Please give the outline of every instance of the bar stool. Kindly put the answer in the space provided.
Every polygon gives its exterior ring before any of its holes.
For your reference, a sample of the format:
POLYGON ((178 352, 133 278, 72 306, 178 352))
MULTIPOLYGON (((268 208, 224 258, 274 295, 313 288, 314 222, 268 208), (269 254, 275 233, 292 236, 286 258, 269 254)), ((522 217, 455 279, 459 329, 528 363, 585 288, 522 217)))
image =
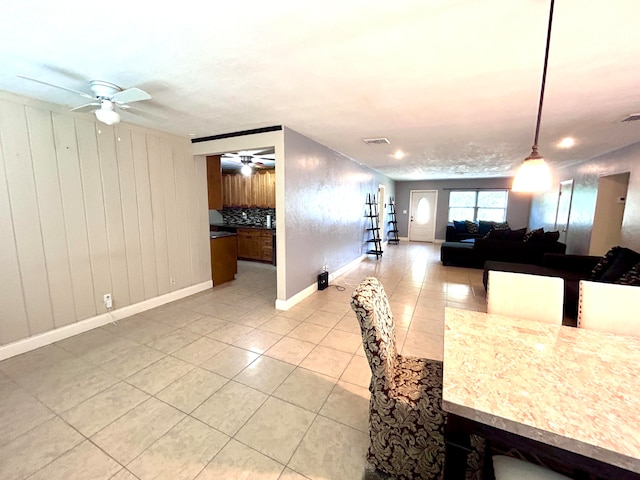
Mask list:
POLYGON ((621 335, 640 336, 640 318, 637 314, 640 310, 640 289, 635 286, 586 281, 582 280, 580 284, 578 319, 578 327, 603 332, 621 335))

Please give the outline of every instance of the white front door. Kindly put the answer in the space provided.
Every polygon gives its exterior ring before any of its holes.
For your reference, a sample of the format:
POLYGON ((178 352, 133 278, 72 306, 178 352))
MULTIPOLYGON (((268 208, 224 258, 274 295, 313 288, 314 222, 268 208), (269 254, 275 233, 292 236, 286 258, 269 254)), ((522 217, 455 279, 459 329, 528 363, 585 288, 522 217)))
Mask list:
POLYGON ((409 241, 434 242, 435 238, 436 209, 437 201, 437 191, 433 190, 424 190, 420 191, 410 191, 410 198, 409 241))

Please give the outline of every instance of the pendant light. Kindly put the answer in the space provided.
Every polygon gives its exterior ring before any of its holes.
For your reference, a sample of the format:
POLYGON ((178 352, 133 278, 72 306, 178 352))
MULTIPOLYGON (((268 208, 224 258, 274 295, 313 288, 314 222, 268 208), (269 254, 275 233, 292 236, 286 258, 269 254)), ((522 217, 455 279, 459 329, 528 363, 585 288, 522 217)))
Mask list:
POLYGON ((548 166, 543 157, 538 151, 538 140, 541 121, 541 116, 543 103, 547 69, 552 22, 554 6, 554 0, 551 0, 547 36, 543 70, 539 102, 534 141, 531 153, 524 161, 520 167, 514 179, 512 187, 512 191, 534 193, 549 190, 551 186, 551 174, 548 166))

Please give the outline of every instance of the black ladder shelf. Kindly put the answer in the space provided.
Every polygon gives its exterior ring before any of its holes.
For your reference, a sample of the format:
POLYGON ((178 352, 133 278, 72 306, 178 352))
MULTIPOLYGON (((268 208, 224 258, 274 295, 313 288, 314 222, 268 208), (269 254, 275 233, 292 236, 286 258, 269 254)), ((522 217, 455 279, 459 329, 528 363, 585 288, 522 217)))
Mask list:
POLYGON ((397 224, 395 206, 395 201, 394 197, 390 197, 390 201, 389 205, 390 209, 389 213, 390 215, 390 219, 388 222, 389 226, 388 235, 387 239, 389 244, 394 245, 399 245, 399 240, 397 224))
POLYGON ((368 211, 365 217, 369 218, 370 222, 370 227, 366 229, 370 234, 371 238, 366 241, 374 247, 367 250, 367 254, 374 255, 376 256, 376 260, 382 257, 383 252, 381 242, 378 211, 378 206, 375 195, 367 194, 367 201, 366 203, 368 211))

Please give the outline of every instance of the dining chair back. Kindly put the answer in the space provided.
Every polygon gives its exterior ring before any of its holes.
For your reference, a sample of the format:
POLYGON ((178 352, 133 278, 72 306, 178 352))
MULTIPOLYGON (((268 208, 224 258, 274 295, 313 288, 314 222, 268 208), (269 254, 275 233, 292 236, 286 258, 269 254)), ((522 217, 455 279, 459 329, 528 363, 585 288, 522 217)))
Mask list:
POLYGON ((539 321, 561 325, 563 318, 564 281, 562 278, 491 270, 488 274, 487 299, 487 313, 539 321))
MULTIPOLYGON (((429 359, 403 356, 397 353, 393 318, 387 297, 382 284, 375 277, 366 277, 353 292, 350 303, 360 324, 364 349, 372 374, 370 385, 369 431, 370 441, 367 457, 367 471, 382 472, 398 480, 421 479, 440 479, 443 473, 445 456, 444 429, 446 414, 442 409, 442 362, 429 359)), ((471 439, 474 449, 468 456, 467 463, 468 479, 480 478, 484 447, 484 440, 477 436, 471 439)))
POLYGON ((634 286, 586 281, 582 280, 580 284, 578 319, 578 327, 598 331, 631 336, 640 336, 640 318, 638 314, 640 310, 640 288, 634 286))

